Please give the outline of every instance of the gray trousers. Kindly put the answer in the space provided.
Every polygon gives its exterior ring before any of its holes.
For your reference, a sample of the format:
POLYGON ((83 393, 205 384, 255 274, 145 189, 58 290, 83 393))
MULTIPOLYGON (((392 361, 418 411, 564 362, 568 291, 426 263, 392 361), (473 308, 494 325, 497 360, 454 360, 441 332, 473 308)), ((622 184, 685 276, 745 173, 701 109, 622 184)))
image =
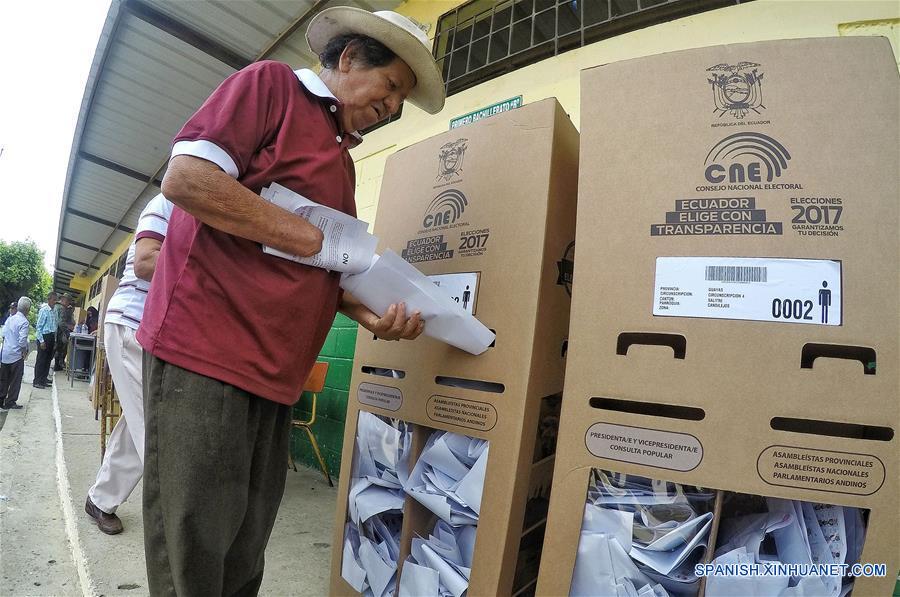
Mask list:
POLYGON ((24 358, 15 362, 7 364, 6 363, 0 364, 0 405, 4 404, 8 407, 16 404, 20 391, 22 379, 24 371, 25 360, 24 358))
POLYGON ((259 397, 235 387, 174 366, 145 352, 143 363, 145 422, 145 443, 143 509, 146 560, 150 595, 184 596, 257 595, 262 580, 265 550, 282 497, 286 478, 291 408, 259 397))

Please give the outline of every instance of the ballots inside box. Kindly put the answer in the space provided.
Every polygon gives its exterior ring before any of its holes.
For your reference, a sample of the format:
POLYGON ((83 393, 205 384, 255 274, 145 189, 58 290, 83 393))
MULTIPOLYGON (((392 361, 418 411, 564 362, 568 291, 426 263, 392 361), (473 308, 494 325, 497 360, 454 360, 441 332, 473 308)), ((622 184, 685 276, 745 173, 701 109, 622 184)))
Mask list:
POLYGON ((851 595, 855 580, 849 575, 850 566, 859 563, 865 541, 868 511, 860 508, 744 494, 696 487, 594 468, 591 473, 574 570, 569 595, 699 595, 704 576, 706 597, 729 597, 735 595, 802 597, 851 595))

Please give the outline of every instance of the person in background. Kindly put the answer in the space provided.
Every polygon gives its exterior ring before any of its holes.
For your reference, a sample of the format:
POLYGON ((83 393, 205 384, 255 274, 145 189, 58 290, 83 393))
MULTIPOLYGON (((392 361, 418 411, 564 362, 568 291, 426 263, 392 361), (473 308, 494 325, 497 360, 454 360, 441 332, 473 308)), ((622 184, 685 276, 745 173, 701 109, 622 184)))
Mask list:
POLYGON ((55 346, 55 337, 58 324, 54 307, 58 301, 56 292, 50 292, 47 296, 47 303, 41 306, 38 316, 36 327, 38 343, 38 352, 35 365, 33 386, 40 389, 49 387, 52 383, 48 376, 55 346))
MULTIPOLYGON (((172 210, 172 204, 160 193, 150 201, 140 215, 134 240, 129 248, 121 281, 108 304, 104 326, 104 342, 109 368, 122 409, 122 414, 109 437, 105 454, 94 483, 88 492, 84 511, 95 520, 101 532, 112 535, 122 532, 124 526, 116 513, 118 507, 126 501, 143 475, 144 445, 144 413, 142 387, 142 349, 134 338, 143 314, 145 301, 172 210)), ((94 308, 95 329, 97 312, 94 308)), ((92 317, 89 308, 88 321, 92 317)))
POLYGON ((9 317, 3 327, 3 343, 0 349, 0 409, 21 409, 22 405, 17 404, 25 363, 29 350, 28 346, 29 324, 27 319, 32 303, 28 297, 22 297, 18 300, 16 312, 9 317))
MULTIPOLYGON (((92 306, 87 308, 87 314, 84 322, 80 326, 76 326, 77 333, 96 335, 98 324, 98 312, 96 308, 92 306)), ((93 357, 95 353, 90 353, 83 351, 78 353, 78 360, 74 367, 85 372, 89 372, 93 365, 93 357)))
POLYGON ((87 308, 87 315, 85 320, 85 324, 88 334, 93 334, 97 331, 98 325, 98 310, 92 306, 87 308))
POLYGON ((4 316, 3 323, 7 320, 13 315, 17 312, 17 304, 16 302, 12 302, 9 306, 8 311, 4 316))
POLYGON ((61 371, 65 369, 65 362, 70 334, 74 329, 75 325, 74 318, 74 308, 71 303, 71 298, 68 293, 64 293, 60 299, 59 303, 54 308, 57 318, 57 328, 55 346, 54 371, 61 371))
POLYGON ((151 595, 256 595, 263 578, 265 549, 282 498, 286 477, 291 414, 338 309, 382 339, 416 339, 425 326, 418 312, 409 317, 403 304, 391 305, 384 315, 375 314, 339 288, 340 273, 303 265, 262 252, 261 244, 295 255, 312 256, 322 251, 323 232, 305 219, 264 200, 258 193, 274 181, 316 202, 355 216, 355 172, 350 150, 362 141, 359 132, 397 113, 405 99, 434 114, 444 106, 444 86, 426 35, 410 20, 396 12, 334 7, 321 11, 310 21, 306 39, 324 67, 320 74, 271 61, 256 62, 227 78, 177 134, 161 191, 175 205, 137 336, 143 348, 146 438, 143 494, 145 549, 151 595))

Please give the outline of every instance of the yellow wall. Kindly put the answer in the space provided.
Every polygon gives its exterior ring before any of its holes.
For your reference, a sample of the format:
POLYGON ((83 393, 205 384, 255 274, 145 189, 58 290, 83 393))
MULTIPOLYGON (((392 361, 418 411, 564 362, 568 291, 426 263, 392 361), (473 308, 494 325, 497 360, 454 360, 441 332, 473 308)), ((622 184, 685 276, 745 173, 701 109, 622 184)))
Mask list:
POLYGON ((99 294, 91 300, 90 295, 90 289, 94 282, 102 276, 110 267, 116 263, 121 255, 128 250, 133 237, 131 234, 117 246, 112 252, 112 256, 107 257, 99 267, 99 270, 91 270, 88 276, 75 275, 70 283, 70 288, 83 292, 83 302, 81 306, 84 308, 91 306, 98 306, 100 298, 99 294))
MULTIPOLYGON (((758 0, 684 18, 603 40, 520 69, 451 96, 440 114, 431 116, 407 104, 400 119, 366 135, 365 142, 355 149, 353 154, 360 177, 356 196, 359 218, 374 223, 381 177, 387 157, 395 151, 448 129, 450 119, 502 100, 519 95, 528 103, 556 96, 578 128, 580 121, 579 73, 584 68, 637 57, 704 46, 789 38, 821 37, 854 34, 871 35, 890 35, 896 54, 899 46, 900 2, 851 0, 840 1, 758 0)), ((433 40, 439 16, 463 2, 457 1, 408 0, 396 10, 430 27, 429 36, 433 40)))
MULTIPOLYGON (((578 128, 580 121, 579 74, 582 69, 606 63, 660 53, 705 46, 776 39, 854 35, 885 35, 890 37, 900 65, 900 3, 892 1, 838 0, 759 0, 683 18, 603 40, 520 69, 449 97, 443 111, 433 117, 407 104, 401 118, 367 135, 365 142, 352 151, 357 171, 357 202, 359 218, 374 223, 382 175, 387 157, 397 150, 448 129, 450 119, 500 100, 522 95, 525 102, 534 102, 549 97, 557 97, 578 128)), ((429 27, 429 37, 433 39, 440 16, 464 0, 408 0, 396 10, 429 27)), ((91 285, 129 246, 128 238, 91 278, 74 277, 72 287, 88 292, 91 285)))

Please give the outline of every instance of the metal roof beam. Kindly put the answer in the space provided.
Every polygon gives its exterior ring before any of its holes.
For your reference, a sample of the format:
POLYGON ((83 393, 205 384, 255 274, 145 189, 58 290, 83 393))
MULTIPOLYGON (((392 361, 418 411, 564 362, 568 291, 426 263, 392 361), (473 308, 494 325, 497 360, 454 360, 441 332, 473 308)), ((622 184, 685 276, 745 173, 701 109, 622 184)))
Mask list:
POLYGON ((65 260, 75 264, 80 265, 84 267, 94 269, 99 271, 98 267, 90 264, 79 261, 60 255, 59 258, 61 260, 65 260))
POLYGON ((109 256, 113 254, 108 251, 70 239, 63 237, 60 241, 82 248, 100 253, 109 256))
POLYGON ((175 37, 197 49, 238 70, 242 69, 252 63, 252 59, 241 55, 199 32, 156 9, 138 0, 125 0, 122 7, 131 14, 145 22, 175 37))
MULTIPOLYGON (((253 59, 247 59, 227 50, 234 60, 228 61, 206 49, 211 47, 222 48, 222 46, 149 6, 139 0, 124 0, 122 7, 125 11, 201 50, 238 70, 256 61, 265 59, 275 52, 282 43, 313 16, 327 5, 327 0, 316 0, 291 23, 285 30, 280 33, 253 59), (182 37, 177 31, 184 33, 190 32, 194 35, 190 38, 182 37), (199 39, 205 40, 202 45, 194 44, 199 39)), ((169 159, 168 154, 152 177, 156 186, 161 187, 161 183, 157 177, 164 171, 169 159)), ((144 189, 131 201, 125 214, 129 213, 151 183, 148 181, 144 189)), ((112 232, 103 243, 104 247, 112 236, 112 232)), ((90 261, 95 261, 100 253, 98 252, 90 261)), ((118 229, 124 229, 119 224, 118 229)), ((115 227, 109 223, 110 228, 115 227)))
POLYGON ((151 182, 159 187, 163 181, 150 175, 144 174, 101 157, 82 151, 78 151, 78 157, 96 165, 106 168, 118 173, 140 181, 146 183, 151 182))
POLYGON ((67 207, 66 212, 79 217, 101 224, 110 228, 117 228, 117 229, 127 233, 133 233, 134 229, 98 217, 69 207, 67 207))
POLYGON ((70 275, 74 277, 75 273, 70 271, 58 268, 54 268, 54 273, 61 273, 70 275))

